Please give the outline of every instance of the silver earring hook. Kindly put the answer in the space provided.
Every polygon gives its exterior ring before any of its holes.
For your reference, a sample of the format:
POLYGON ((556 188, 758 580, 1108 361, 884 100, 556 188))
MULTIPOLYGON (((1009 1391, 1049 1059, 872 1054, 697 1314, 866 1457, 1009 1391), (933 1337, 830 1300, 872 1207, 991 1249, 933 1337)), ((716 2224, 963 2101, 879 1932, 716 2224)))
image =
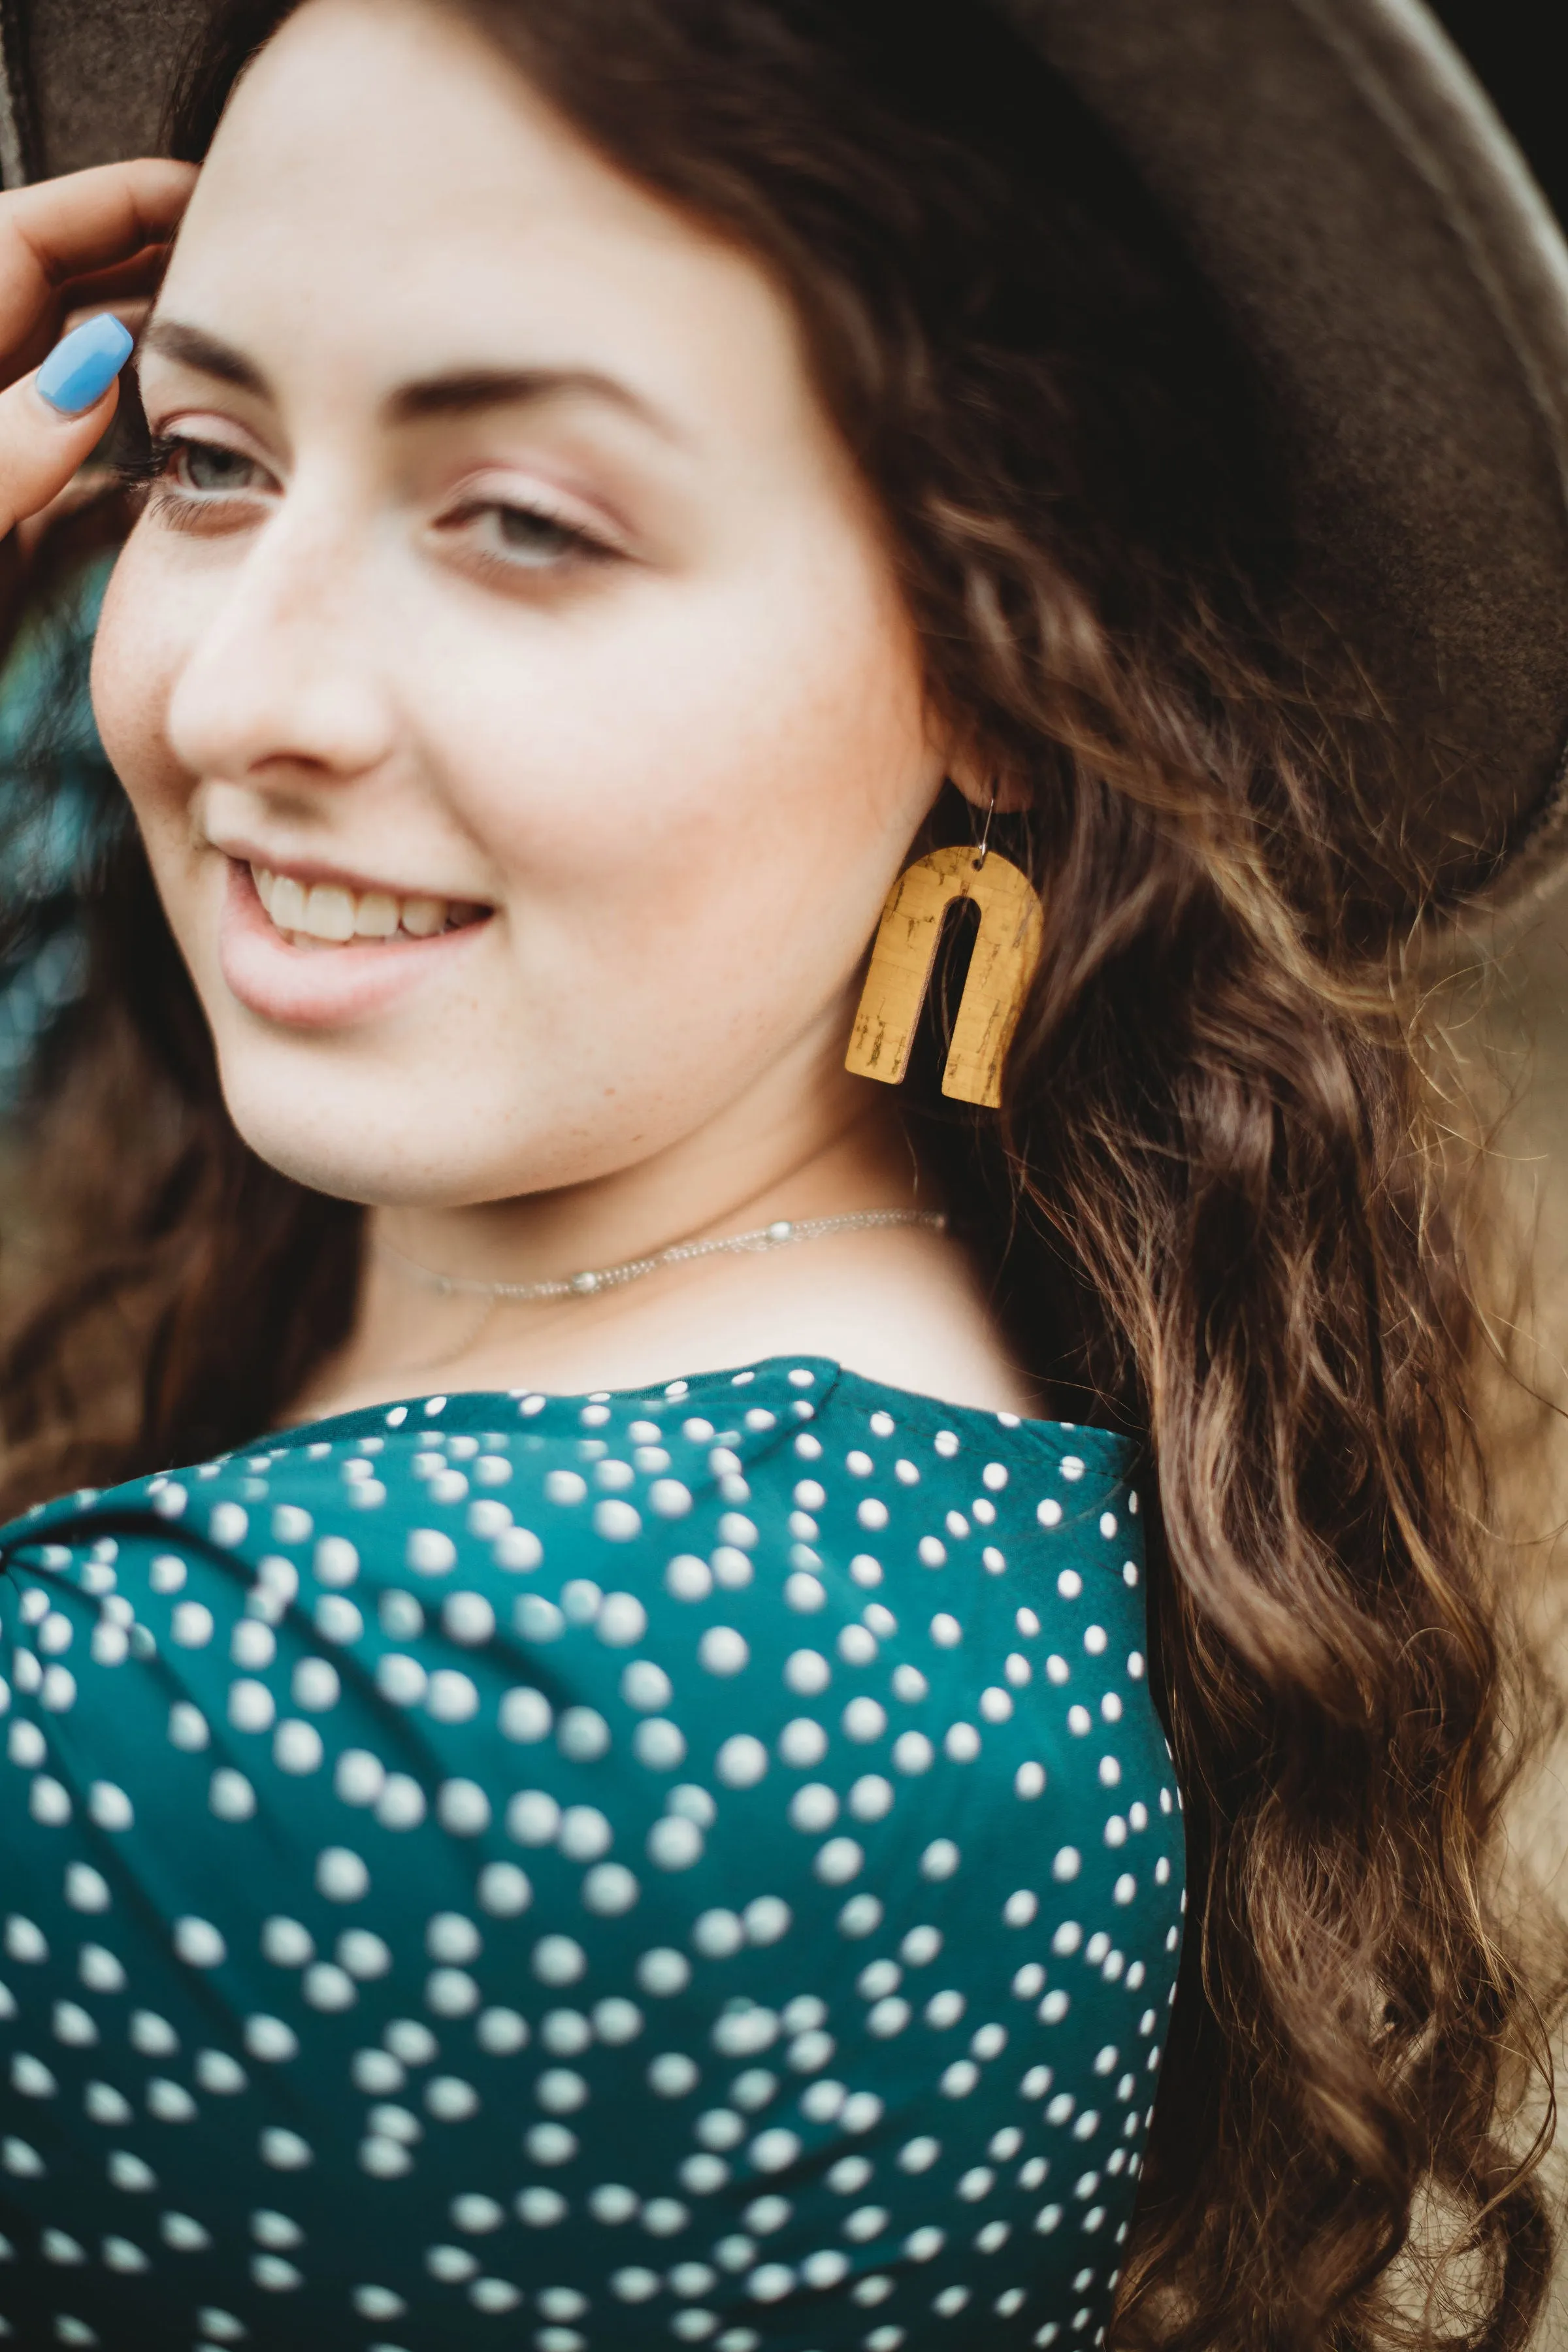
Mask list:
POLYGON ((990 796, 977 855, 973 862, 973 871, 982 870, 987 859, 990 831, 996 806, 996 795, 995 783, 993 778, 990 787, 990 796))

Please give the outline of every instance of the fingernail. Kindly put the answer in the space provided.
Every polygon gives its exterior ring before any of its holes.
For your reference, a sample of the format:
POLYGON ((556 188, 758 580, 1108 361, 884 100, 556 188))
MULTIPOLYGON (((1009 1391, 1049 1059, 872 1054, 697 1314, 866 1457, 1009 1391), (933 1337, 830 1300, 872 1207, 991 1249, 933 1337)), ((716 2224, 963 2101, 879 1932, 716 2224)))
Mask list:
POLYGON ((118 319, 104 313, 86 321, 63 338, 39 369, 34 382, 38 394, 60 415, 74 416, 88 411, 100 400, 124 364, 133 347, 133 338, 118 319))

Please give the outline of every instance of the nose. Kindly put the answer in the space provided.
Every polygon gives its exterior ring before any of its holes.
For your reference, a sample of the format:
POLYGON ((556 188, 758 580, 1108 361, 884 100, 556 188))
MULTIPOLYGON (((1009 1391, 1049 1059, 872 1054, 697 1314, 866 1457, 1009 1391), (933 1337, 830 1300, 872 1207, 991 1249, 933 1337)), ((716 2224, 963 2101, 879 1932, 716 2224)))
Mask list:
POLYGON ((374 569, 355 530, 321 498, 309 501, 291 493, 253 535, 234 568, 210 576, 212 598, 174 682, 165 718, 171 748, 187 774, 283 790, 351 781, 385 761, 395 744, 395 711, 375 647, 374 569))

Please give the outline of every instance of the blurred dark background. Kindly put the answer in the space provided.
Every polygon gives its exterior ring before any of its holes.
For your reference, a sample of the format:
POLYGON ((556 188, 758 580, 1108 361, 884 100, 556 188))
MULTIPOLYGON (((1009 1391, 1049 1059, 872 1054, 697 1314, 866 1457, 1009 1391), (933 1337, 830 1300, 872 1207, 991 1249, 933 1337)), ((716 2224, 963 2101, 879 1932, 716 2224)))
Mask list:
POLYGON ((1561 39, 1568 50, 1568 16, 1534 0, 1525 6, 1513 0, 1428 0, 1428 5, 1486 89, 1562 222, 1568 221, 1568 128, 1561 39))

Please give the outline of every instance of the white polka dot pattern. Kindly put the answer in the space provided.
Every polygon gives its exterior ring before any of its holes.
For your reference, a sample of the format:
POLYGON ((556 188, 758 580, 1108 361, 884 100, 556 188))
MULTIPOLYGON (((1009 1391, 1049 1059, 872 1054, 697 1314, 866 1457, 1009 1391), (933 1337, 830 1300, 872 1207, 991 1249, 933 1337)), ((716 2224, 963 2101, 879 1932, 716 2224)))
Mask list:
POLYGON ((1175 1980, 1184 1906, 1180 1805, 1145 1676, 1141 1524, 1121 1439, 956 1410, 793 1359, 636 1395, 434 1397, 317 1425, 216 1463, 49 1507, 0 1535, 0 2062, 4 2081, 0 2336, 41 2345, 291 2346, 299 2352, 458 2352, 501 2342, 549 2352, 648 2352, 675 2341, 730 2352, 953 2352, 1095 2343, 1110 2308, 1175 1980))

